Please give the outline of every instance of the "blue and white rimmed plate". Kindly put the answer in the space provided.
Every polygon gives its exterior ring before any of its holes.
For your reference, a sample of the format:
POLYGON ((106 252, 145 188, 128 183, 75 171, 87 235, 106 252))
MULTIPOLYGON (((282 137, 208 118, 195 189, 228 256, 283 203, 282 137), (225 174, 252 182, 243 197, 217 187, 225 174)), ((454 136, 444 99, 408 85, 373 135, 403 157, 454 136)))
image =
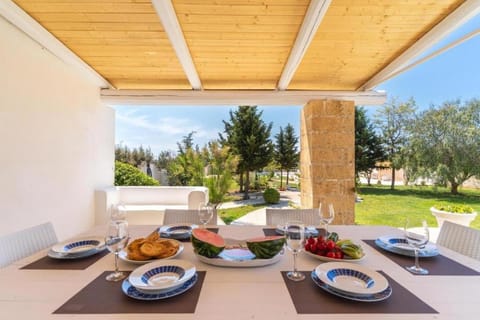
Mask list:
MULTIPOLYGON (((402 255, 409 256, 414 256, 414 249, 410 246, 408 244, 405 238, 397 236, 383 236, 375 239, 375 244, 382 249, 391 252, 402 255)), ((428 242, 426 246, 418 251, 419 257, 431 257, 439 255, 439 251, 435 244, 428 242)))
POLYGON ((341 262, 328 262, 317 266, 314 271, 319 279, 333 289, 338 292, 359 296, 372 295, 384 291, 389 286, 388 281, 384 276, 377 272, 363 266, 341 262))
POLYGON ((193 224, 177 223, 179 224, 173 224, 162 226, 159 230, 161 237, 165 237, 175 239, 188 239, 191 235, 192 230, 199 227, 197 225, 193 224))
POLYGON ((87 251, 75 253, 62 253, 56 252, 52 250, 49 250, 47 254, 48 257, 56 259, 66 259, 64 260, 79 259, 89 257, 96 254, 106 250, 106 247, 99 247, 101 248, 94 249, 87 251))
POLYGON ((154 293, 148 293, 140 291, 129 282, 129 279, 125 279, 122 284, 122 291, 128 296, 135 299, 142 300, 158 300, 165 299, 179 295, 185 292, 191 288, 195 285, 198 279, 198 275, 195 273, 189 280, 175 287, 166 290, 162 290, 158 292, 154 293))
POLYGON ((136 269, 132 271, 129 277, 129 282, 140 291, 151 293, 158 293, 164 289, 177 287, 192 278, 196 271, 196 267, 191 262, 184 260, 168 260, 164 261, 152 262, 136 269))
POLYGON ((137 260, 129 259, 128 256, 126 249, 122 249, 119 253, 118 257, 122 260, 128 262, 132 264, 143 265, 156 261, 161 261, 175 258, 182 253, 184 249, 184 245, 180 242, 174 239, 170 239, 169 241, 174 241, 176 242, 178 246, 178 250, 177 251, 174 255, 164 258, 155 259, 143 260, 137 260))
POLYGON ((390 297, 392 293, 392 289, 389 285, 385 290, 374 294, 368 295, 359 295, 344 293, 336 290, 330 287, 318 278, 314 269, 311 273, 311 277, 314 283, 321 288, 327 292, 336 296, 347 299, 355 301, 366 302, 375 302, 382 301, 390 297))
POLYGON ((105 242, 104 238, 100 237, 89 237, 85 238, 80 238, 59 243, 51 247, 51 251, 62 254, 78 254, 83 252, 94 251, 99 249, 105 246, 105 242))
MULTIPOLYGON (((305 226, 305 238, 307 238, 313 236, 318 236, 319 232, 314 226, 305 226)), ((275 232, 280 235, 284 235, 285 233, 285 225, 277 225, 275 232)))

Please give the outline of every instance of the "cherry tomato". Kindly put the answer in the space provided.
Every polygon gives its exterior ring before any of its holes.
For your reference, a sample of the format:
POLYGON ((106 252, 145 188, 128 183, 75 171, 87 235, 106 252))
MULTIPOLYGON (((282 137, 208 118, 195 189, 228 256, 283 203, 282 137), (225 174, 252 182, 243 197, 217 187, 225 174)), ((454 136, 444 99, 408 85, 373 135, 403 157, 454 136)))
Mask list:
POLYGON ((306 243, 305 246, 305 250, 307 251, 311 251, 311 245, 308 243, 306 243))
POLYGON ((326 253, 326 257, 331 258, 336 258, 336 256, 335 252, 331 251, 329 251, 326 253))
POLYGON ((325 240, 325 238, 323 236, 319 235, 317 239, 319 242, 324 242, 325 240))
POLYGON ((310 237, 309 239, 308 237, 307 243, 311 245, 316 243, 316 241, 314 237, 310 237))
POLYGON ((317 242, 316 247, 318 251, 325 251, 327 248, 327 246, 325 242, 317 242))
POLYGON ((326 244, 327 248, 327 249, 332 250, 336 247, 336 245, 334 241, 332 240, 328 240, 326 244))
POLYGON ((335 258, 339 259, 343 259, 344 255, 342 251, 336 251, 335 256, 335 258))

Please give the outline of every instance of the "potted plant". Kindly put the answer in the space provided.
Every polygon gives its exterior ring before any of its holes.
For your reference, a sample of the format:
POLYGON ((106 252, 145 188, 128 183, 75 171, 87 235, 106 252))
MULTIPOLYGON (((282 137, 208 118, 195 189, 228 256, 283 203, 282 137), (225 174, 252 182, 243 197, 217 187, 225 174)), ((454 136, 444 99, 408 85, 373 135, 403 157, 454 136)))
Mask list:
POLYGON ((431 213, 436 217, 439 228, 441 228, 443 221, 447 220, 454 223, 469 226, 472 221, 476 218, 477 214, 471 206, 465 205, 437 204, 430 208, 431 213))

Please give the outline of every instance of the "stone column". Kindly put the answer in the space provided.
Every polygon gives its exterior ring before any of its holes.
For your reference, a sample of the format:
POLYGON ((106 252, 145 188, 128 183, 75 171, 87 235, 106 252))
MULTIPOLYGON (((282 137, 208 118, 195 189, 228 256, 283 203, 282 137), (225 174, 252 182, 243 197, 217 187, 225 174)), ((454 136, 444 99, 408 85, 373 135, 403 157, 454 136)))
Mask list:
POLYGON ((315 100, 307 103, 301 113, 301 128, 300 133, 301 153, 300 158, 301 180, 301 202, 302 208, 308 208, 317 207, 319 202, 334 204, 336 214, 333 224, 354 224, 355 186, 355 150, 354 146, 355 140, 354 116, 355 106, 353 101, 321 100, 315 100))

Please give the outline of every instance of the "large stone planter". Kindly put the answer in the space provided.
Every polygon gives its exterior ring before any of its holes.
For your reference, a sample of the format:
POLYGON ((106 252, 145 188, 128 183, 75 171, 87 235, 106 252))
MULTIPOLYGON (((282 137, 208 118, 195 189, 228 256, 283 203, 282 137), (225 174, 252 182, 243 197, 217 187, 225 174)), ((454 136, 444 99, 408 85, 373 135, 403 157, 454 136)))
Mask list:
POLYGON ((432 207, 430 209, 431 213, 435 216, 438 224, 439 229, 442 225, 445 220, 458 224, 466 226, 469 226, 472 221, 476 218, 477 214, 476 212, 470 213, 456 213, 444 211, 439 210, 432 207))

